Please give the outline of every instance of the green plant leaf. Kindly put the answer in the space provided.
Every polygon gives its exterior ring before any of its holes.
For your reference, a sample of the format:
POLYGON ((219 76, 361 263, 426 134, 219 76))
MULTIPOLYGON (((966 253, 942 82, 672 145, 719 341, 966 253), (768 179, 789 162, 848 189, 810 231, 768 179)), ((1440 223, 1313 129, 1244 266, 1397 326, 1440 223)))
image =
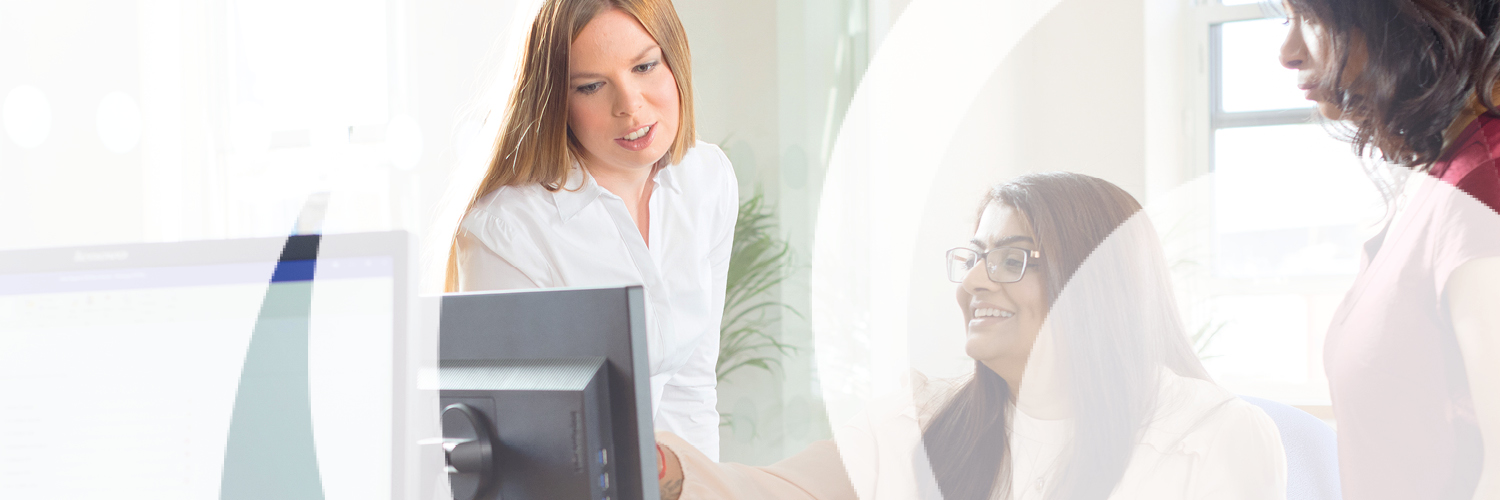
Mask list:
POLYGON ((726 282, 724 314, 720 334, 720 353, 716 368, 717 375, 720 380, 743 368, 754 368, 771 372, 782 365, 782 357, 795 354, 798 348, 779 341, 768 329, 777 322, 773 313, 788 313, 802 317, 799 311, 769 295, 787 279, 792 259, 790 245, 776 236, 775 214, 766 204, 763 194, 758 193, 740 203, 726 282))

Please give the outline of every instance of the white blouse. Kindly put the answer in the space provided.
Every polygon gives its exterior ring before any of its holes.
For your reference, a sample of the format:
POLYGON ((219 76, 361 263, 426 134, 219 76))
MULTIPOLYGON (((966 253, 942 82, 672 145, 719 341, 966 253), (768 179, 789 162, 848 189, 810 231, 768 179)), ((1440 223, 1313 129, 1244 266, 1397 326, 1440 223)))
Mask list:
POLYGON ((699 140, 680 163, 661 168, 654 176, 649 203, 649 248, 620 197, 599 186, 593 178, 575 166, 564 190, 548 191, 539 185, 503 187, 481 198, 461 223, 457 240, 458 290, 467 291, 547 287, 644 285, 655 428, 677 434, 715 461, 719 450, 716 373, 727 274, 738 207, 738 185, 730 161, 718 147, 699 140))

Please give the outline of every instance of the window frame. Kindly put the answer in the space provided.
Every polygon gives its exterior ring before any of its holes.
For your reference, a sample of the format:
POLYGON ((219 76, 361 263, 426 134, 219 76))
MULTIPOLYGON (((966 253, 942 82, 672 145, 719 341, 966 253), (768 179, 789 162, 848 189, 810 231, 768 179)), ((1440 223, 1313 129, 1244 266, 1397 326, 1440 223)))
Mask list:
MULTIPOLYGON (((1317 123, 1317 107, 1236 112, 1226 112, 1223 108, 1222 26, 1226 23, 1272 19, 1278 17, 1258 3, 1239 5, 1223 5, 1217 0, 1196 0, 1191 7, 1189 36, 1196 69, 1190 77, 1191 100, 1189 104, 1190 170, 1198 176, 1215 173, 1215 161, 1217 132, 1224 129, 1317 123)), ((1322 371, 1322 351, 1324 318, 1314 312, 1316 302, 1341 297, 1353 283, 1355 274, 1324 276, 1260 278, 1227 278, 1214 276, 1211 270, 1205 276, 1203 295, 1210 300, 1223 296, 1242 295, 1299 295, 1308 303, 1307 357, 1308 381, 1298 384, 1270 382, 1258 383, 1248 390, 1251 394, 1288 403, 1326 420, 1332 419, 1326 379, 1322 371)), ((1210 230, 1202 234, 1198 244, 1205 249, 1206 263, 1212 270, 1218 257, 1214 242, 1214 232, 1210 230)), ((1216 202, 1210 194, 1208 202, 1211 208, 1216 202)), ((1210 220, 1210 229, 1217 222, 1210 220)))

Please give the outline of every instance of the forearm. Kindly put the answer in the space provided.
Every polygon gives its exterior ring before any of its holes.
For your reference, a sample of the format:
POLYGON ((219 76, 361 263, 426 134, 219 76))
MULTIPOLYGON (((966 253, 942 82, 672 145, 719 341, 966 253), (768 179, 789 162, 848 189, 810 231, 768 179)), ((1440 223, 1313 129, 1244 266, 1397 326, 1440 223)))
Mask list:
POLYGON ((677 436, 668 432, 658 432, 657 436, 666 464, 666 472, 661 479, 662 500, 711 498, 733 500, 767 499, 812 500, 854 500, 856 496, 844 470, 837 448, 831 441, 817 442, 799 454, 767 467, 756 467, 740 464, 714 462, 677 436))
POLYGON ((657 444, 659 463, 659 469, 660 495, 662 500, 677 500, 681 497, 684 478, 681 462, 677 454, 668 447, 657 444))

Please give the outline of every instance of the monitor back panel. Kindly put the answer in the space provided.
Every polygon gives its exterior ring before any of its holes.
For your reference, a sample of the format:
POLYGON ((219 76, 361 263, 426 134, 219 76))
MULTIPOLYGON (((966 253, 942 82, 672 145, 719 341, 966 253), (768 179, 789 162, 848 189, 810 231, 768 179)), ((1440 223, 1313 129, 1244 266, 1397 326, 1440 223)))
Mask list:
POLYGON ((652 425, 643 290, 638 286, 604 288, 579 288, 452 294, 443 297, 440 324, 439 362, 458 361, 561 359, 601 356, 608 360, 610 414, 613 420, 611 428, 619 460, 614 464, 621 500, 654 500, 658 499, 652 425))

